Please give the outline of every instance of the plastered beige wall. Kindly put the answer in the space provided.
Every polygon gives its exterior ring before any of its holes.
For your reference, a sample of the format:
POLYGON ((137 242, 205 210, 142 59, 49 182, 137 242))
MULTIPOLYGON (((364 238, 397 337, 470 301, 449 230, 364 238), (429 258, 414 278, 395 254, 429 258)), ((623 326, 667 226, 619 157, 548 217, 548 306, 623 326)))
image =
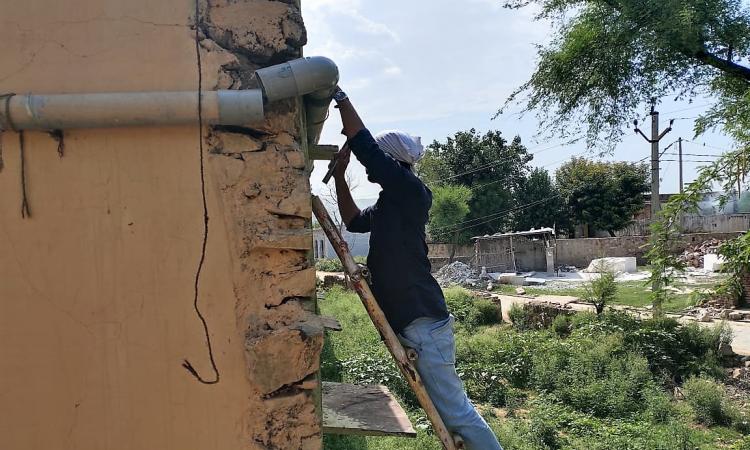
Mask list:
MULTIPOLYGON (((221 379, 216 385, 199 384, 181 365, 186 357, 204 377, 213 379, 203 329, 193 307, 194 279, 201 251, 203 224, 197 127, 66 130, 64 157, 57 156, 57 142, 43 132, 25 132, 26 182, 32 218, 22 219, 18 134, 6 131, 2 136, 4 168, 0 172, 0 450, 99 449, 191 449, 320 448, 320 431, 311 386, 323 337, 313 314, 314 274, 306 257, 311 246, 308 174, 300 138, 299 102, 291 101, 272 107, 266 122, 248 129, 204 130, 209 230, 205 263, 200 281, 199 304, 206 318, 221 379)), ((45 93, 197 89, 197 64, 193 26, 194 4, 188 1, 4 0, 0 1, 0 92, 45 93)), ((304 40, 304 30, 296 5, 283 2, 250 1, 201 3, 201 53, 204 89, 253 87, 252 71, 257 67, 296 56, 304 40)))

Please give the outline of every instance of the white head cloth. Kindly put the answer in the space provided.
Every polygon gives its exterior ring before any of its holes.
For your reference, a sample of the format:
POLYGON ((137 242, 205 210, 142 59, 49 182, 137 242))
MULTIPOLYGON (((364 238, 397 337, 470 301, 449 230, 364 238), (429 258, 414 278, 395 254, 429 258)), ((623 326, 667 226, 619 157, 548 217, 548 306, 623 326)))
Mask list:
POLYGON ((424 156, 425 150, 421 142, 421 138, 410 135, 401 131, 389 130, 377 134, 374 138, 381 150, 390 155, 397 160, 412 165, 418 161, 424 156))

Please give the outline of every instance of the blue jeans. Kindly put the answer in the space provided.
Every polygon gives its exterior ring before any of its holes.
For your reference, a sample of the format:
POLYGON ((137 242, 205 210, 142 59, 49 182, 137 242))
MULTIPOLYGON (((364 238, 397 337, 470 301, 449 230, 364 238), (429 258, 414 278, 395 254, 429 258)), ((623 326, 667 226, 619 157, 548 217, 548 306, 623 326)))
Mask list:
POLYGON ((428 318, 418 318, 403 329, 399 337, 403 345, 417 351, 418 357, 415 364, 421 378, 441 417, 450 431, 462 437, 468 450, 503 450, 489 426, 474 408, 463 389, 463 385, 455 370, 455 343, 453 329, 454 319, 452 315, 444 321, 428 318))

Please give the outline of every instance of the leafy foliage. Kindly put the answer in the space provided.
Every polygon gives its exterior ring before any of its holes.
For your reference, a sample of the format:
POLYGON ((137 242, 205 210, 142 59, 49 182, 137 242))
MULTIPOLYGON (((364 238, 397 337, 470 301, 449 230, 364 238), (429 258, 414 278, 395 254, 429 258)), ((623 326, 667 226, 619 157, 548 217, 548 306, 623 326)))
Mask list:
POLYGON ((748 431, 748 419, 730 399, 723 387, 710 378, 702 377, 694 377, 687 380, 682 387, 685 398, 693 409, 697 422, 708 426, 717 425, 733 426, 743 431, 748 431))
POLYGON ((497 214, 486 219, 488 215, 512 209, 516 204, 515 197, 526 175, 530 171, 528 163, 533 159, 517 136, 510 142, 498 131, 490 131, 481 136, 475 129, 457 132, 453 137, 448 137, 445 142, 434 141, 417 168, 418 175, 433 189, 443 184, 461 185, 469 188, 474 192, 468 206, 470 211, 466 218, 468 225, 453 227, 452 231, 460 231, 460 241, 479 234, 493 233, 512 225, 510 214, 497 214))
MULTIPOLYGON (((721 329, 704 329, 695 324, 685 325, 671 319, 640 320, 623 313, 607 312, 601 315, 578 314, 565 318, 565 334, 553 331, 562 327, 522 332, 507 326, 481 326, 470 328, 457 322, 457 369, 472 400, 477 404, 505 448, 510 450, 577 449, 675 450, 720 448, 747 449, 749 441, 740 434, 746 432, 746 417, 739 406, 726 397, 722 411, 732 428, 695 426, 693 416, 697 416, 690 401, 676 400, 670 394, 675 384, 662 385, 667 378, 680 385, 684 379, 718 373, 718 361, 715 350, 726 335, 721 329), (500 421, 488 405, 504 408, 500 421)), ((398 397, 418 430, 417 440, 381 437, 355 438, 325 437, 325 449, 389 450, 417 448, 427 450, 440 450, 439 442, 422 427, 424 420, 409 393, 401 390, 404 385, 355 295, 335 287, 321 303, 322 313, 336 316, 342 321, 343 331, 327 335, 322 362, 323 378, 346 382, 384 382, 398 397)), ((712 399, 689 388, 684 392, 687 399, 701 398, 696 405, 711 405, 712 399)), ((445 295, 450 298, 462 297, 462 304, 471 305, 462 289, 452 289, 445 295)))
POLYGON ((518 205, 541 205, 537 207, 530 207, 519 210, 514 215, 514 226, 516 230, 528 230, 532 228, 553 227, 557 229, 567 230, 570 226, 570 220, 564 200, 547 170, 540 168, 534 168, 528 177, 524 179, 516 196, 518 205))
POLYGON ((469 202, 472 197, 472 191, 466 186, 447 184, 449 185, 438 185, 433 188, 433 200, 429 215, 428 229, 431 239, 440 242, 446 242, 456 244, 468 242, 466 234, 459 231, 453 231, 465 218, 469 213, 469 202))
POLYGON ((634 117, 640 104, 661 97, 690 98, 703 93, 704 89, 724 96, 697 131, 712 125, 723 124, 730 131, 740 131, 729 121, 739 109, 746 113, 750 74, 750 69, 742 64, 750 52, 750 14, 741 0, 506 0, 506 6, 516 8, 534 4, 540 8, 537 19, 553 21, 556 33, 548 45, 539 47, 539 62, 533 75, 506 102, 504 109, 526 93, 525 110, 537 110, 540 117, 553 131, 565 136, 577 135, 585 126, 589 144, 610 142, 621 135, 622 126, 634 117))
POLYGON ((331 272, 343 272, 343 266, 341 262, 338 258, 324 258, 316 260, 315 264, 318 271, 331 272))
POLYGON ((487 299, 478 298, 462 288, 449 288, 444 293, 447 305, 450 312, 454 315, 460 326, 473 329, 479 326, 498 324, 502 322, 502 314, 500 306, 487 299))
MULTIPOLYGON (((721 207, 735 191, 735 186, 744 186, 746 177, 750 170, 750 147, 743 147, 724 154, 715 161, 701 168, 695 181, 687 185, 683 192, 673 196, 664 204, 655 221, 651 225, 650 248, 646 255, 652 266, 651 280, 654 309, 656 313, 661 312, 661 307, 668 294, 665 288, 674 282, 674 274, 684 269, 684 264, 676 258, 674 248, 682 233, 680 222, 681 214, 698 212, 698 206, 705 196, 718 185, 724 194, 719 200, 721 207)), ((730 275, 728 281, 717 289, 717 294, 736 296, 741 294, 740 276, 750 269, 750 237, 749 232, 732 240, 727 241, 719 247, 719 252, 727 261, 724 268, 730 275)))
POLYGON ((585 292, 584 300, 594 304, 597 314, 601 314, 604 310, 605 305, 614 300, 617 290, 617 286, 615 282, 615 274, 611 271, 604 270, 599 277, 594 279, 585 287, 585 292))
POLYGON ((632 216, 644 206, 643 192, 649 192, 647 165, 622 162, 609 163, 574 157, 556 170, 556 179, 558 187, 570 210, 572 220, 576 223, 609 231, 613 237, 615 231, 624 228, 632 222, 632 216))

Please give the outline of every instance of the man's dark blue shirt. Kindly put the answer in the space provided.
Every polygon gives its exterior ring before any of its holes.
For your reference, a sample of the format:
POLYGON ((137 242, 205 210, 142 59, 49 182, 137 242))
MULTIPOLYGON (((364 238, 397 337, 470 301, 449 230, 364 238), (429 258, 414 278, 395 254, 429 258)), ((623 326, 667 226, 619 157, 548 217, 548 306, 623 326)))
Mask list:
POLYGON ((368 130, 363 129, 347 142, 351 150, 366 169, 370 180, 381 185, 382 190, 376 204, 364 210, 346 226, 350 232, 370 233, 370 247, 367 262, 372 278, 371 288, 394 331, 398 333, 413 320, 423 316, 442 320, 449 316, 442 290, 431 274, 431 266, 427 256, 427 246, 425 240, 425 227, 432 201, 432 193, 412 171, 382 151, 368 130))

